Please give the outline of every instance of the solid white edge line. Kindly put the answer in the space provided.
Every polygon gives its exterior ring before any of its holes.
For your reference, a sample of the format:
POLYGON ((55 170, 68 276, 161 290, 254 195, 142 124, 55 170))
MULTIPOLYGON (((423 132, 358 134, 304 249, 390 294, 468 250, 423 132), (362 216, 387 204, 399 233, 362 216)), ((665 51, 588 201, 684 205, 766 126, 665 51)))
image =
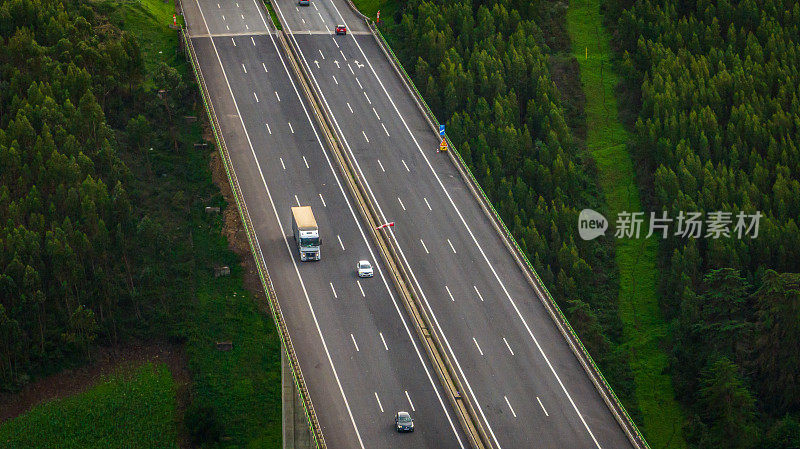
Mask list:
MULTIPOLYGON (((293 253, 289 245, 288 239, 283 239, 298 278, 309 308, 324 350, 332 371, 352 424, 361 448, 364 449, 364 445, 350 407, 349 402, 343 390, 342 386, 320 327, 306 288, 293 253)), ((276 219, 279 225, 280 229, 284 229, 279 216, 259 163, 251 140, 231 87, 213 38, 212 36, 210 40, 219 64, 238 115, 261 179, 269 199, 276 219)), ((195 0, 209 35, 211 34, 203 12, 198 0, 195 0)), ((259 255, 263 260, 263 253, 259 244, 257 235, 255 235, 256 245, 259 251, 259 255)), ((262 20, 266 27, 266 22, 262 15, 262 20)), ((256 0, 253 1, 257 5, 256 0)))

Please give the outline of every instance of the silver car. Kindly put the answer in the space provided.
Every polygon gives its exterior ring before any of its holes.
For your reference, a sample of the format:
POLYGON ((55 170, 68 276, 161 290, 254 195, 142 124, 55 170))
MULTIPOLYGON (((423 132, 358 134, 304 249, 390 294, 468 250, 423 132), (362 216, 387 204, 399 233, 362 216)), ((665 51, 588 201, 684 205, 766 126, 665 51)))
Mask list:
POLYGON ((374 273, 370 262, 366 260, 362 260, 357 263, 357 270, 358 276, 362 278, 373 277, 374 273))

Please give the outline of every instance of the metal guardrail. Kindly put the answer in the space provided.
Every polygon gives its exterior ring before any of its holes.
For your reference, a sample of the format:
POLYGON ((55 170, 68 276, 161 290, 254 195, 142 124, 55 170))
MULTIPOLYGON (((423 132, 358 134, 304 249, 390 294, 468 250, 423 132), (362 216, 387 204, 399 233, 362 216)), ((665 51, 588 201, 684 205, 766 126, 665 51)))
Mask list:
POLYGON ((299 364, 279 303, 262 254, 256 242, 255 231, 240 188, 222 133, 195 51, 186 27, 182 27, 181 31, 187 57, 192 65, 203 103, 208 116, 218 149, 228 178, 256 265, 262 285, 265 291, 270 310, 287 357, 289 361, 294 382, 301 399, 309 428, 317 449, 326 449, 324 437, 303 376, 299 364))
MULTIPOLYGON (((545 295, 538 295, 579 361, 631 442, 638 448, 650 448, 644 437, 583 344, 525 254, 505 224, 467 165, 449 138, 445 135, 449 148, 450 158, 466 182, 514 258, 522 270, 534 290, 543 291, 545 295)), ((410 92, 429 123, 434 133, 438 136, 439 122, 431 110, 396 56, 383 35, 370 19, 365 19, 376 40, 410 92)))

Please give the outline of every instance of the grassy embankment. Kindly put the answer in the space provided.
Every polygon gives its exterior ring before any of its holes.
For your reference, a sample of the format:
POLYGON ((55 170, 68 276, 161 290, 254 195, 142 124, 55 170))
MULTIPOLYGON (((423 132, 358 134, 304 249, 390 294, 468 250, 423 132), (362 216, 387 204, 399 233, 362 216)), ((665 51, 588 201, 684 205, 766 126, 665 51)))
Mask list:
MULTIPOLYGON (((244 288, 240 260, 228 247, 227 240, 221 235, 222 217, 204 214, 204 206, 225 206, 224 200, 211 178, 209 163, 213 149, 194 149, 192 144, 201 141, 201 124, 178 120, 174 124, 182 151, 176 152, 169 148, 155 148, 151 155, 155 171, 164 176, 148 181, 144 161, 136 155, 121 155, 140 182, 134 195, 139 201, 136 205, 151 216, 163 215, 172 226, 164 231, 184 234, 187 248, 175 248, 176 252, 186 251, 191 256, 185 263, 185 277, 173 281, 181 283, 174 300, 187 302, 185 317, 176 317, 175 333, 184 340, 191 374, 191 402, 187 409, 185 422, 176 413, 175 386, 166 367, 159 365, 152 376, 142 368, 131 381, 121 377, 95 387, 87 393, 44 404, 0 427, 1 447, 176 447, 177 434, 185 430, 200 446, 221 439, 221 446, 279 448, 281 444, 280 342, 270 319, 259 310, 253 298, 244 288), (185 214, 170 214, 164 201, 189 205, 185 214), (213 265, 231 266, 231 277, 213 278, 213 265), (225 352, 217 351, 216 341, 232 341, 233 349, 225 352)), ((153 88, 152 75, 159 63, 163 62, 177 69, 187 82, 193 83, 192 68, 177 51, 179 43, 176 31, 169 29, 175 4, 158 0, 141 0, 137 2, 99 2, 94 4, 117 26, 136 35, 146 67, 145 87, 153 88)), ((194 105, 183 105, 174 116, 192 115, 205 118, 200 100, 194 105)))
POLYGON ((353 2, 362 14, 374 20, 378 11, 381 13, 381 21, 390 24, 394 24, 394 15, 398 8, 398 3, 394 0, 353 0, 353 2))
MULTIPOLYGON (((669 375, 665 372, 668 357, 658 345, 668 332, 658 304, 656 263, 657 243, 655 239, 644 239, 646 228, 640 239, 616 239, 616 260, 620 274, 619 308, 623 326, 624 345, 630 350, 630 363, 633 371, 637 401, 642 414, 642 430, 653 448, 686 448, 682 435, 683 414, 674 396, 674 390, 669 375)), ((642 209, 632 161, 626 146, 629 136, 618 118, 617 101, 613 92, 619 78, 612 68, 608 34, 602 26, 598 0, 571 1, 567 16, 567 26, 572 42, 573 53, 579 62, 583 87, 586 95, 587 148, 597 164, 598 180, 610 212, 609 221, 614 222, 620 211, 636 212, 642 209)), ((604 238, 615 238, 609 234, 604 238)))
POLYGON ((121 372, 100 383, 89 390, 71 397, 51 401, 36 407, 24 415, 8 421, 0 427, 0 446, 10 449, 21 448, 105 449, 112 447, 161 448, 177 448, 177 431, 174 417, 176 413, 176 385, 165 363, 152 364, 148 363, 128 372, 121 372))
MULTIPOLYGON (((226 206, 211 178, 209 159, 212 149, 188 151, 167 162, 182 175, 174 177, 186 184, 174 186, 176 191, 191 192, 193 196, 187 224, 191 238, 193 258, 190 289, 195 300, 182 329, 192 380, 192 402, 187 413, 189 432, 200 421, 217 428, 225 446, 278 448, 281 444, 280 343, 270 318, 260 312, 252 296, 244 288, 240 260, 228 247, 227 240, 221 235, 222 217, 203 214, 203 208, 208 205, 226 206), (214 278, 211 269, 215 264, 231 266, 231 277, 214 278), (233 349, 224 353, 215 348, 216 341, 232 341, 233 349)), ((161 61, 168 63, 182 73, 186 82, 193 83, 192 68, 181 54, 176 54, 179 44, 176 32, 168 28, 174 9, 173 2, 165 3, 161 0, 142 0, 137 3, 124 3, 124 29, 136 33, 148 68, 154 67, 161 61)), ((201 141, 200 125, 181 123, 181 135, 188 135, 187 143, 201 141)), ((180 112, 206 118, 199 99, 194 109, 180 112)), ((216 439, 213 433, 206 438, 216 439)))

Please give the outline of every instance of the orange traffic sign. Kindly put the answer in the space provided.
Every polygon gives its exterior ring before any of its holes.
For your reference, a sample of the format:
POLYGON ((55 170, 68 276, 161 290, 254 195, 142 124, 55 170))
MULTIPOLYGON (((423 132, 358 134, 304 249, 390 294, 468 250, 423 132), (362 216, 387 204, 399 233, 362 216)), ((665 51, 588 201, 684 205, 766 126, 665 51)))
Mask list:
POLYGON ((443 138, 441 142, 439 147, 439 151, 447 151, 448 149, 448 145, 446 139, 443 138))

